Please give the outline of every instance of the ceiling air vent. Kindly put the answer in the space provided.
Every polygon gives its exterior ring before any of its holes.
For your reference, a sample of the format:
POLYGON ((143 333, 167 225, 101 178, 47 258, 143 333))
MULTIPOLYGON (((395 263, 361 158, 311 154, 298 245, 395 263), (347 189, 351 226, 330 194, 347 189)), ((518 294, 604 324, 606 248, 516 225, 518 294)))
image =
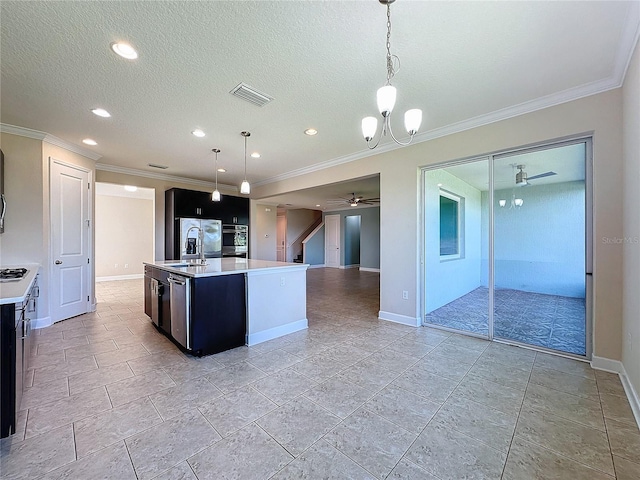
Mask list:
POLYGON ((156 164, 148 163, 148 166, 151 167, 161 169, 167 169, 168 167, 169 166, 165 166, 156 164))
POLYGON ((247 85, 243 83, 241 83, 234 88, 229 92, 233 95, 256 105, 261 107, 273 100, 273 97, 266 94, 262 93, 247 85))

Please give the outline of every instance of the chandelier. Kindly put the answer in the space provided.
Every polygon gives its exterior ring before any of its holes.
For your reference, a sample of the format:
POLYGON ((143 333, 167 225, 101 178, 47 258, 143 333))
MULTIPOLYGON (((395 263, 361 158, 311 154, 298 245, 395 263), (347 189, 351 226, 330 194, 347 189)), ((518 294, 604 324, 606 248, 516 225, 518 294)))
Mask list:
POLYGON ((383 123, 381 133, 376 143, 372 145, 372 141, 377 131, 377 118, 371 116, 363 118, 362 123, 362 132, 369 149, 373 149, 377 147, 382 137, 387 135, 387 131, 395 143, 404 146, 410 144, 418 130, 422 120, 422 110, 418 109, 412 109, 405 112, 405 127, 410 137, 408 141, 404 142, 397 140, 392 131, 391 124, 391 113, 395 105, 396 97, 396 88, 391 85, 391 80, 395 74, 399 69, 399 60, 397 56, 391 54, 390 38, 391 32, 390 5, 396 0, 379 0, 379 2, 387 7, 387 32, 386 43, 387 53, 386 57, 387 71, 387 78, 386 85, 377 90, 377 103, 379 111, 383 118, 383 123))

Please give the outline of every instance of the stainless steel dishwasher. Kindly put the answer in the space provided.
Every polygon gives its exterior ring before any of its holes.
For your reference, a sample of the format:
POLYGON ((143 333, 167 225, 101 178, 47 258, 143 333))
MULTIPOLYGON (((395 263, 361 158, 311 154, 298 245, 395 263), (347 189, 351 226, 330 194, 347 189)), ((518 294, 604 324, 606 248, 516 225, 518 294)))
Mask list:
POLYGON ((187 349, 191 349, 190 340, 190 312, 191 308, 190 301, 190 278, 174 274, 170 274, 168 280, 170 287, 171 332, 172 337, 181 345, 187 349))

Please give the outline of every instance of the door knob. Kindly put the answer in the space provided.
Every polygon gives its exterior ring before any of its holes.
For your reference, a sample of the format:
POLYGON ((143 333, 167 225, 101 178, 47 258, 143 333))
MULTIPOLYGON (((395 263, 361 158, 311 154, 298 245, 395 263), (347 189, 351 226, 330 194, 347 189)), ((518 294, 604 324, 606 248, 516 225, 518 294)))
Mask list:
POLYGON ((57 265, 59 265, 63 263, 62 261, 58 260, 56 260, 55 263, 57 265))

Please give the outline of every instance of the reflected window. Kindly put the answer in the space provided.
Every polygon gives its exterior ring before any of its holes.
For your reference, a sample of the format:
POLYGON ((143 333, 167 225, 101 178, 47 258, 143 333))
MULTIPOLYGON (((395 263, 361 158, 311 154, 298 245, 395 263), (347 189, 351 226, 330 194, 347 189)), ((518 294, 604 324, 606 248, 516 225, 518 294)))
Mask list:
POLYGON ((461 212, 462 198, 449 192, 440 190, 440 256, 442 260, 456 259, 461 257, 461 212))

